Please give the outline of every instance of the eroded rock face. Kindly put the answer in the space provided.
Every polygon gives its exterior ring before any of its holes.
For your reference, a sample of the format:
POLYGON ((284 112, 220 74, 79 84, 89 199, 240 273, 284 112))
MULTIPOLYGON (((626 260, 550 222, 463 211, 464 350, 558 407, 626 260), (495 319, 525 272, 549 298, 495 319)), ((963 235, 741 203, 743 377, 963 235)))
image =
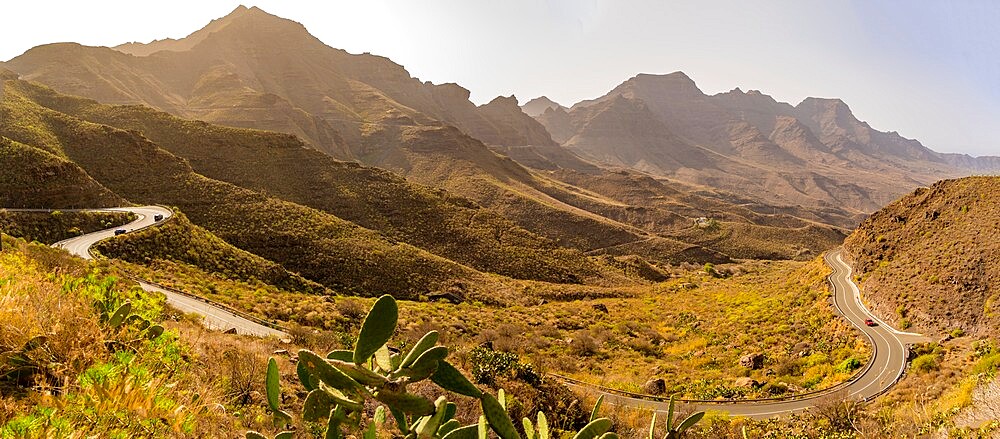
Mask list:
POLYGON ((660 378, 654 378, 649 380, 644 384, 642 388, 644 393, 651 395, 660 395, 666 393, 666 384, 664 379, 660 378))
POLYGON ((480 114, 490 122, 495 129, 495 134, 488 134, 479 138, 488 144, 505 145, 530 145, 551 146, 556 145, 543 125, 523 112, 515 96, 505 97, 501 96, 478 108, 480 114))

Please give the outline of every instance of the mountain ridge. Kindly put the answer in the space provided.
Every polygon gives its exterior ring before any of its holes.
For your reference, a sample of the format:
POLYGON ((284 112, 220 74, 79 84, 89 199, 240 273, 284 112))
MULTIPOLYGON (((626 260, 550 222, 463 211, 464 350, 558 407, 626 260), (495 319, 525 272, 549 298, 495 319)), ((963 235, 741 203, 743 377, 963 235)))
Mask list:
MULTIPOLYGON (((478 107, 468 100, 469 91, 456 84, 435 85, 414 79, 403 67, 386 58, 367 54, 355 55, 327 46, 312 36, 299 24, 258 10, 238 11, 208 26, 182 51, 159 50, 146 56, 135 56, 109 49, 70 45, 36 47, 6 65, 22 72, 22 77, 52 86, 55 90, 112 103, 146 104, 184 118, 205 120, 235 127, 274 130, 302 137, 309 145, 339 160, 356 161, 391 171, 421 185, 439 188, 470 200, 559 247, 589 252, 646 240, 653 234, 674 241, 691 222, 680 222, 677 229, 652 231, 632 213, 644 203, 633 199, 630 205, 573 187, 558 178, 569 178, 565 171, 608 176, 608 172, 555 143, 541 124, 524 114, 513 97, 503 97, 478 107), (504 153, 541 168, 527 168, 504 153)), ((822 208, 800 209, 791 206, 783 212, 795 212, 810 220, 822 218, 839 228, 852 225, 855 212, 829 217, 822 208)), ((768 217, 728 206, 739 214, 725 215, 728 221, 753 225, 740 233, 764 233, 768 217)), ((800 251, 787 248, 777 253, 771 249, 757 248, 752 255, 794 257, 800 251)), ((725 202, 727 195, 708 191, 695 203, 725 202)), ((646 250, 646 255, 673 259, 659 251, 646 250)), ((818 251, 813 240, 803 239, 810 252, 818 251)))
MULTIPOLYGON (((604 165, 634 167, 661 176, 720 188, 749 196, 758 196, 773 204, 836 205, 862 212, 872 212, 908 190, 947 177, 966 175, 970 172, 1000 172, 995 158, 958 157, 934 152, 913 139, 907 139, 894 132, 880 132, 855 117, 847 104, 840 99, 807 98, 795 106, 777 100, 757 90, 745 92, 739 88, 710 96, 702 92, 692 78, 681 71, 663 75, 639 74, 627 79, 602 96, 576 103, 567 111, 557 108, 546 110, 535 117, 567 148, 575 150, 575 138, 599 136, 587 122, 594 110, 622 98, 641 103, 658 123, 646 122, 643 127, 635 126, 621 134, 585 144, 580 153, 604 165), (631 149, 629 158, 622 161, 622 144, 627 145, 637 136, 676 139, 664 144, 631 149), (676 162, 703 156, 709 159, 695 174, 677 166, 676 162), (699 149, 716 154, 695 153, 699 149)), ((624 110, 617 118, 625 119, 630 110, 624 110)))

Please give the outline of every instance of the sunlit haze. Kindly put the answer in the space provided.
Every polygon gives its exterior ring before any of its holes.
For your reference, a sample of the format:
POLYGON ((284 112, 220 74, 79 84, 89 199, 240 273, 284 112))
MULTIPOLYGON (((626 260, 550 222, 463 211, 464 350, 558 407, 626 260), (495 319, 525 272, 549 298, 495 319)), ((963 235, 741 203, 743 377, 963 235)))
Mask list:
MULTIPOLYGON (((367 52, 385 56, 406 67, 413 76, 436 83, 455 82, 471 90, 473 101, 483 104, 498 95, 516 95, 522 103, 541 94, 565 105, 601 95, 636 73, 686 72, 704 92, 712 94, 736 88, 760 90, 792 105, 809 96, 841 98, 876 129, 898 132, 939 151, 987 155, 1000 155, 1000 30, 1000 3, 989 1, 940 2, 920 1, 840 2, 811 1, 725 2, 603 1, 509 1, 497 2, 456 0, 428 2, 396 1, 318 2, 258 1, 246 4, 301 23, 326 44, 354 53, 367 52)), ((236 1, 177 1, 5 2, 0 8, 0 59, 8 60, 37 45, 64 41, 113 46, 124 42, 183 37, 236 8, 236 1)))

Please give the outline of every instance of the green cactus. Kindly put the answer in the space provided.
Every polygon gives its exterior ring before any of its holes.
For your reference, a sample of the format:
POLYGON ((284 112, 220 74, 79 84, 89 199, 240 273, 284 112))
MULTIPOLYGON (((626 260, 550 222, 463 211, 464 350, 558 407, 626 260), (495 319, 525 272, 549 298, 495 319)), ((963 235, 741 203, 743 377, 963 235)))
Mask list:
POLYGON ((378 406, 373 417, 373 420, 365 431, 363 435, 363 439, 377 439, 377 427, 385 422, 386 419, 385 408, 384 406, 378 406))
POLYGON ((543 412, 539 411, 537 415, 537 425, 532 425, 531 419, 525 418, 522 419, 523 426, 527 439, 548 439, 549 437, 548 425, 547 420, 543 412))
POLYGON ((499 402, 505 399, 501 389, 499 395, 500 399, 494 397, 488 393, 483 393, 481 400, 481 404, 484 416, 489 425, 494 432, 503 439, 519 439, 520 437, 507 413, 503 403, 499 402))
POLYGON ((420 381, 429 378, 436 371, 439 366, 440 361, 444 360, 448 354, 448 349, 443 346, 436 346, 427 350, 408 366, 405 366, 406 360, 402 363, 404 366, 393 373, 390 377, 405 376, 414 381, 420 381))
POLYGON ((165 329, 159 325, 153 325, 146 329, 147 338, 151 340, 157 338, 164 333, 165 329))
POLYGON ((459 371, 447 361, 443 360, 439 362, 438 367, 434 374, 431 376, 431 380, 440 387, 446 390, 470 397, 480 398, 484 392, 480 390, 459 371))
POLYGON ((425 439, 434 437, 437 433, 441 424, 445 423, 446 408, 447 402, 444 396, 440 396, 435 402, 433 415, 429 415, 419 418, 415 424, 413 429, 417 434, 418 438, 425 439))
POLYGON ((608 431, 612 426, 612 421, 607 418, 599 418, 590 422, 573 437, 573 439, 596 439, 608 431))
POLYGON ((605 396, 601 395, 597 400, 592 410, 591 415, 589 420, 592 422, 593 421, 597 419, 598 419, 599 410, 604 400, 605 396))
POLYGON ((395 391, 387 389, 383 389, 375 394, 375 399, 406 414, 419 416, 433 413, 434 409, 434 404, 425 398, 414 394, 395 391))
POLYGON ((388 342, 395 330, 398 319, 398 307, 394 298, 385 294, 376 301, 363 323, 354 352, 353 361, 359 365, 363 364, 380 348, 388 342))
MULTIPOLYGON (((705 412, 701 411, 692 414, 678 424, 675 424, 675 397, 671 396, 668 407, 667 419, 665 420, 666 433, 663 439, 678 439, 682 433, 697 424, 704 416, 705 412)), ((658 415, 654 412, 652 416, 648 438, 655 439, 655 426, 658 415)))
POLYGON ((164 330, 162 326, 153 324, 147 319, 136 314, 131 314, 133 307, 130 301, 126 301, 118 307, 114 308, 113 298, 109 298, 97 301, 96 306, 101 312, 101 321, 111 328, 115 329, 119 329, 127 325, 132 326, 144 332, 146 338, 152 340, 163 334, 164 330))
POLYGON ((353 362, 353 351, 347 350, 335 350, 328 353, 326 357, 328 359, 336 360, 346 362, 353 362))
POLYGON ((286 423, 291 420, 291 416, 280 409, 280 377, 277 364, 273 357, 269 359, 266 376, 265 384, 267 401, 270 408, 274 414, 276 422, 282 423, 286 423))
POLYGON ((432 330, 423 336, 411 349, 403 359, 399 367, 406 368, 412 364, 425 352, 435 346, 439 338, 438 332, 432 330))
MULTIPOLYGON (((313 352, 304 349, 299 351, 298 357, 299 362, 303 364, 308 376, 317 378, 322 382, 331 387, 347 391, 358 391, 362 388, 360 384, 338 368, 333 366, 330 362, 321 358, 313 352)), ((305 386, 311 385, 311 379, 301 382, 305 386)), ((304 376, 299 374, 300 380, 304 376)))
POLYGON ((128 317, 131 312, 132 306, 130 301, 126 301, 116 310, 108 320, 108 325, 113 328, 118 328, 122 326, 125 322, 126 317, 128 317))
MULTIPOLYGON (((385 423, 387 410, 394 418, 400 437, 407 439, 487 439, 490 428, 502 439, 521 439, 507 411, 507 399, 503 389, 499 390, 496 397, 479 389, 447 360, 448 347, 436 345, 441 336, 435 331, 428 332, 404 354, 391 352, 388 344, 398 322, 398 307, 392 296, 383 296, 376 301, 364 321, 353 351, 339 350, 331 351, 324 357, 305 349, 299 351, 296 372, 299 380, 308 392, 301 415, 304 420, 313 422, 327 419, 325 438, 343 438, 344 434, 365 439, 377 439, 377 427, 385 423), (479 399, 483 414, 477 424, 462 426, 454 417, 458 406, 442 396, 433 402, 423 397, 407 391, 407 385, 428 379, 444 390, 479 399), (364 406, 372 400, 379 402, 374 418, 367 426, 362 426, 364 406)), ((288 424, 292 416, 281 410, 278 367, 275 358, 270 358, 268 365, 266 381, 268 405, 279 424, 288 424)), ((592 411, 590 423, 576 435, 576 439, 617 439, 616 434, 610 432, 611 420, 597 417, 602 401, 601 397, 592 411)), ((521 421, 528 439, 550 439, 548 422, 543 412, 537 412, 537 425, 526 418, 521 421)), ((247 438, 264 438, 257 432, 247 432, 247 438)), ((687 420, 680 426, 688 429, 687 420)))
POLYGON ((477 431, 478 435, 478 439, 488 439, 488 430, 489 426, 485 415, 481 415, 479 419, 477 431))
POLYGON ((476 424, 460 427, 459 427, 443 433, 442 439, 477 439, 479 436, 479 425, 476 424))
POLYGON ((315 421, 327 418, 332 411, 335 403, 331 397, 324 390, 316 389, 309 392, 303 404, 302 417, 308 421, 315 421))

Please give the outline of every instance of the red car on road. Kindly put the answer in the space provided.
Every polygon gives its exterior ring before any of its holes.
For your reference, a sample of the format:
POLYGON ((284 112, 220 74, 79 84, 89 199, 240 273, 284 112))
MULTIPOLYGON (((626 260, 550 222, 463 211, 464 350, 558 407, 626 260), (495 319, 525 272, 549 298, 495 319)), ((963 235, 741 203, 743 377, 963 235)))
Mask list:
POLYGON ((865 320, 865 325, 871 327, 877 326, 876 325, 876 324, 871 318, 865 320))

